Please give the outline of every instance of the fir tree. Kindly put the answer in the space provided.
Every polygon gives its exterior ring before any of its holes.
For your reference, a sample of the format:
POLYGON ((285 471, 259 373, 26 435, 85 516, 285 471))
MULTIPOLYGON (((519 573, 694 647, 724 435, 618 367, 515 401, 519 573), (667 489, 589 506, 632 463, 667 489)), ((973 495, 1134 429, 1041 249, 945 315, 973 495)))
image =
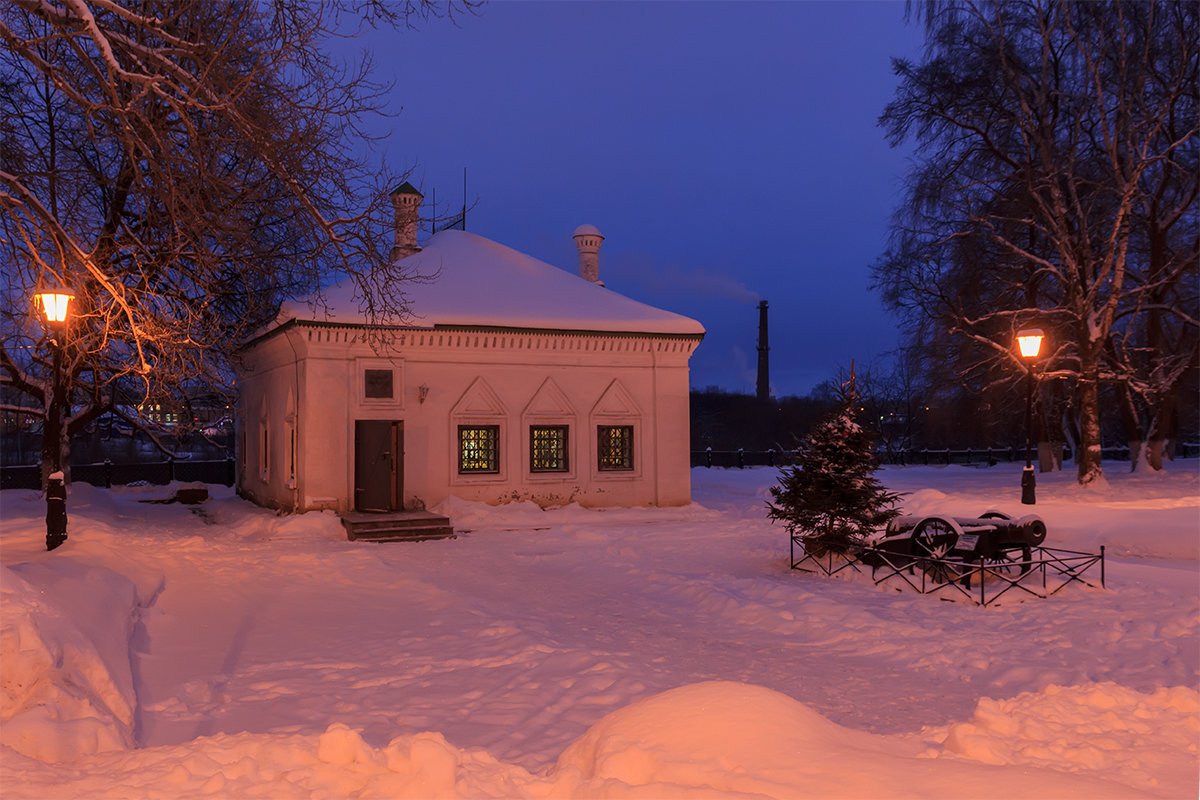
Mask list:
POLYGON ((863 541, 866 535, 882 527, 901 512, 892 507, 903 494, 886 490, 873 474, 878 466, 873 454, 871 435, 856 422, 857 398, 856 380, 851 366, 851 375, 839 389, 840 407, 815 426, 800 447, 794 464, 781 470, 778 484, 770 489, 773 502, 768 503, 770 519, 785 522, 790 535, 800 535, 807 554, 819 557, 827 553, 845 553, 863 541))

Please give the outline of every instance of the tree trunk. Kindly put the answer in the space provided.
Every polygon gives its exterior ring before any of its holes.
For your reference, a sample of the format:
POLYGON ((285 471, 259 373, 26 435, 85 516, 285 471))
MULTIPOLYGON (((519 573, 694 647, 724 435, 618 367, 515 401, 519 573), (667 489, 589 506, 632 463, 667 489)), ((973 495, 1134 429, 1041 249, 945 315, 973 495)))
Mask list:
POLYGON ((1059 471, 1062 469, 1062 464, 1063 442, 1059 441, 1044 441, 1038 443, 1038 453, 1039 471, 1043 473, 1059 471))
POLYGON ((1119 408, 1129 451, 1130 471, 1138 471, 1142 461, 1142 450, 1145 439, 1145 430, 1138 412, 1132 392, 1127 383, 1121 382, 1116 387, 1119 408))
POLYGON ((43 492, 47 488, 50 475, 56 472, 63 472, 64 485, 69 483, 70 439, 67 430, 67 419, 69 415, 69 409, 67 405, 68 391, 62 373, 63 356, 60 343, 56 341, 53 345, 51 384, 48 391, 44 419, 41 459, 41 481, 43 492))
POLYGON ((1037 453, 1039 471, 1043 473, 1061 470, 1063 445, 1056 425, 1051 425, 1049 419, 1055 407, 1053 390, 1041 385, 1038 392, 1038 401, 1036 405, 1037 453))
POLYGON ((1164 393, 1158 403, 1151 421, 1150 428, 1147 438, 1147 463, 1155 471, 1164 470, 1164 455, 1167 459, 1174 460, 1168 442, 1173 445, 1176 440, 1176 433, 1178 425, 1177 404, 1177 394, 1173 389, 1164 393))
POLYGON ((51 474, 59 470, 61 455, 60 439, 63 426, 57 403, 54 402, 54 393, 51 392, 43 418, 43 430, 41 452, 41 490, 45 492, 51 474))
POLYGON ((1100 407, 1099 398, 1098 361, 1096 354, 1085 351, 1081 355, 1081 375, 1077 387, 1080 438, 1077 456, 1078 483, 1082 485, 1089 485, 1103 478, 1100 407))

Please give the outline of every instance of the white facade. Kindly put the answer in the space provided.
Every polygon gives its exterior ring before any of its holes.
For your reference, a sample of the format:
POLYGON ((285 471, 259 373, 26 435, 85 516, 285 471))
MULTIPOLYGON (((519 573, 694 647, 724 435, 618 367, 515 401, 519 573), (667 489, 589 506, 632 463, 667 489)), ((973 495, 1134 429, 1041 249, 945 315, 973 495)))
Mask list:
POLYGON ((328 508, 340 511, 430 508, 451 496, 491 503, 530 499, 544 506, 576 502, 586 506, 682 505, 690 502, 688 361, 704 332, 693 320, 646 306, 473 234, 449 230, 433 236, 421 251, 403 260, 421 272, 436 266, 438 279, 408 292, 414 317, 384 331, 385 345, 370 344, 351 289, 329 291, 323 310, 314 314, 303 302, 286 307, 277 325, 246 346, 240 379, 242 439, 239 491, 264 505, 294 510, 328 508))

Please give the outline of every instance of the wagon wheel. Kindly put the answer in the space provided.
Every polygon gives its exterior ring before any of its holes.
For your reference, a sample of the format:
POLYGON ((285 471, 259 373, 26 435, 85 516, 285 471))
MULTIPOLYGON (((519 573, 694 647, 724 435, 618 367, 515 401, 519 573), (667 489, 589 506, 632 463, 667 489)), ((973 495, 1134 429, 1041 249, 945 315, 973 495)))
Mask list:
POLYGON ((912 535, 913 554, 929 559, 922 562, 926 573, 934 582, 947 583, 956 580, 960 574, 960 570, 945 561, 957 544, 961 529, 953 521, 938 517, 928 517, 917 524, 912 535))
POLYGON ((1012 519, 1011 515, 1005 513, 1000 511, 993 510, 989 510, 980 515, 979 519, 993 519, 1008 520, 1012 519))
POLYGON ((985 568, 997 574, 1013 577, 1027 573, 1031 568, 1032 548, 1028 545, 1014 545, 998 550, 992 555, 984 559, 985 568))

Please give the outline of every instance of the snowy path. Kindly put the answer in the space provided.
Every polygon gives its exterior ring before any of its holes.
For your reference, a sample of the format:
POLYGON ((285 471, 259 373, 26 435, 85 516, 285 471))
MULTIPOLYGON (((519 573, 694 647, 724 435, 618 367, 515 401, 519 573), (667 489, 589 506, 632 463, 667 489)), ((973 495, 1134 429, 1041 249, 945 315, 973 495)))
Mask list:
POLYGON ((1194 564, 1111 561, 1108 593, 1073 589, 1056 599, 983 609, 791 572, 778 530, 763 519, 758 497, 736 511, 630 512, 563 512, 569 521, 544 530, 480 528, 451 541, 403 545, 357 545, 336 541, 337 527, 238 543, 227 542, 173 572, 146 625, 150 650, 139 658, 142 744, 173 744, 219 732, 321 732, 332 718, 362 730, 368 743, 383 744, 398 733, 438 730, 459 746, 476 746, 532 769, 546 767, 564 747, 607 712, 668 688, 706 680, 731 680, 768 686, 807 704, 837 723, 877 733, 909 732, 969 717, 980 697, 1005 698, 1047 686, 1109 681, 1144 691, 1163 685, 1192 684, 1197 670, 1196 583, 1194 564))

